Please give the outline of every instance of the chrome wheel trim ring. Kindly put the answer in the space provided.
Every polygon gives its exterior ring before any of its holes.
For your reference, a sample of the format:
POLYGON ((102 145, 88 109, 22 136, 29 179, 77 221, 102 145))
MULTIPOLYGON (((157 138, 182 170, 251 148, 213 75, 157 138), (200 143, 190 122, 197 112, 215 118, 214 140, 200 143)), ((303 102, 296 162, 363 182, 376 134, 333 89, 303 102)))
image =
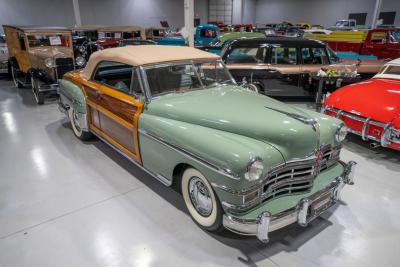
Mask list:
POLYGON ((82 130, 80 126, 80 122, 77 114, 74 109, 73 111, 72 109, 72 120, 75 128, 77 132, 79 132, 80 135, 82 132, 82 130))
POLYGON ((71 107, 69 110, 69 116, 73 132, 74 132, 76 136, 80 137, 81 136, 83 132, 81 126, 80 128, 79 117, 78 119, 77 114, 73 108, 71 107))
POLYGON ((188 188, 190 199, 194 208, 201 216, 206 217, 210 216, 213 210, 213 205, 211 195, 208 188, 199 177, 194 176, 190 178, 188 188))
POLYGON ((35 99, 37 103, 39 102, 38 95, 38 89, 36 88, 34 79, 31 75, 31 85, 33 94, 35 99))
POLYGON ((12 65, 11 68, 11 73, 12 77, 15 87, 18 87, 18 82, 15 76, 16 75, 15 73, 15 69, 12 65))

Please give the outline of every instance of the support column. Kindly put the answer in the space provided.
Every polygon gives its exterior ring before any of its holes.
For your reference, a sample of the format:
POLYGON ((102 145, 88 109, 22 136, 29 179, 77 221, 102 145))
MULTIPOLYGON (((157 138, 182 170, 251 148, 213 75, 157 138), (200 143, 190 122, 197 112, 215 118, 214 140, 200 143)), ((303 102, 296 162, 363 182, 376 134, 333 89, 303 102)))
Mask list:
POLYGON ((371 26, 372 29, 376 28, 376 24, 379 17, 380 12, 381 8, 382 0, 376 0, 373 16, 371 26))
POLYGON ((188 35, 188 42, 189 46, 194 47, 194 0, 184 0, 184 18, 185 28, 188 35))
POLYGON ((241 24, 245 23, 243 22, 244 20, 244 1, 242 0, 240 0, 240 24, 241 24))
POLYGON ((79 0, 72 0, 73 4, 74 13, 75 21, 75 25, 78 26, 82 26, 80 11, 79 4, 79 0))

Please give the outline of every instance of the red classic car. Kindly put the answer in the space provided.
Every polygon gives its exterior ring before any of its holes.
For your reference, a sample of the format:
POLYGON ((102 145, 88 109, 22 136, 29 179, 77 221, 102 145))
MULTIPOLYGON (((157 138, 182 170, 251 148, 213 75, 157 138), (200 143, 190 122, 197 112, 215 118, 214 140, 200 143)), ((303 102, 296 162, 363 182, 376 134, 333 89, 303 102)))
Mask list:
POLYGON ((108 26, 106 27, 98 28, 98 39, 96 43, 103 48, 107 48, 118 47, 120 41, 124 39, 141 40, 145 40, 146 38, 145 29, 139 26, 108 26))
POLYGON ((386 63, 379 73, 369 80, 345 86, 331 94, 324 103, 323 113, 342 119, 348 128, 349 132, 359 135, 366 141, 372 141, 371 146, 374 147, 380 146, 400 150, 400 58, 386 63))

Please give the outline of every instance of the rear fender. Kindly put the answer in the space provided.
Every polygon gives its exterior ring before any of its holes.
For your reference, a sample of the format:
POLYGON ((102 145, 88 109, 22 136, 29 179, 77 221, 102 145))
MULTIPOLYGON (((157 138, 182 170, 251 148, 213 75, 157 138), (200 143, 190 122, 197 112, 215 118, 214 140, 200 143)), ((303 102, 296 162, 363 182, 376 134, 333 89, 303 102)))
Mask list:
POLYGON ((81 88, 76 84, 70 81, 65 79, 61 79, 60 81, 59 79, 59 90, 60 100, 63 105, 67 108, 73 107, 75 111, 82 114, 86 114, 87 113, 86 106, 86 101, 85 96, 81 88))

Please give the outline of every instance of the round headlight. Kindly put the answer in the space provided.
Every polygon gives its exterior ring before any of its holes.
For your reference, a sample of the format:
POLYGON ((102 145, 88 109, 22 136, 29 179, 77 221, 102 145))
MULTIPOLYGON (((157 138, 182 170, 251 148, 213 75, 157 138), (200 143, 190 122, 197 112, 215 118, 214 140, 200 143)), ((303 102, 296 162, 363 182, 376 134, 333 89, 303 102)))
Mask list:
POLYGON ((342 142, 346 137, 348 130, 348 129, 343 123, 338 129, 335 135, 335 138, 337 142, 342 142))
POLYGON ((82 52, 82 54, 86 52, 86 47, 83 45, 81 45, 78 49, 81 54, 82 52))
POLYGON ((261 159, 258 158, 253 160, 248 164, 247 169, 247 171, 244 176, 246 180, 250 181, 254 181, 259 179, 262 175, 264 167, 261 159))
POLYGON ((55 66, 55 61, 51 58, 47 58, 47 60, 46 58, 44 62, 46 66, 46 67, 50 68, 54 68, 55 66))
POLYGON ((75 60, 76 64, 81 67, 84 66, 84 65, 86 62, 85 58, 84 58, 80 56, 78 56, 75 60))

